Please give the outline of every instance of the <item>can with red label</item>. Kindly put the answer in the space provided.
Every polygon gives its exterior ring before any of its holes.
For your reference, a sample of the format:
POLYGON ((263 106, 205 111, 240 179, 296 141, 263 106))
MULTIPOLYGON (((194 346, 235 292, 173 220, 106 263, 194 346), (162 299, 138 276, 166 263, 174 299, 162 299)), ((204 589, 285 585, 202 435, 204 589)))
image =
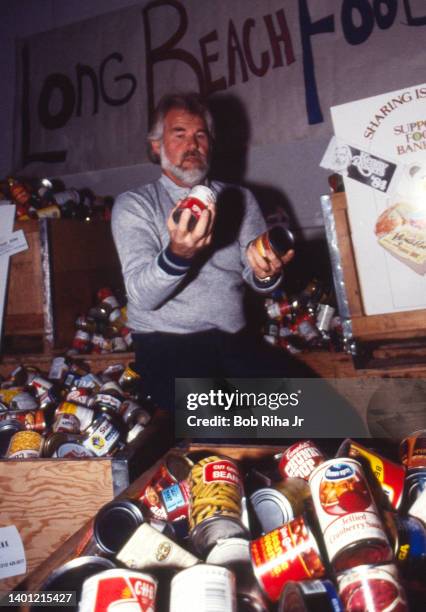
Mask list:
POLYGON ((192 545, 199 555, 204 555, 215 545, 219 537, 247 537, 248 533, 242 522, 242 498, 243 492, 242 479, 236 464, 229 458, 213 455, 202 459, 192 467, 189 482, 191 495, 190 528, 190 537, 192 545))
POLYGON ((262 234, 255 239, 254 244, 259 254, 263 257, 267 257, 267 251, 269 250, 276 254, 277 257, 282 257, 288 251, 294 247, 295 242, 293 234, 283 226, 277 225, 262 234))
POLYGON ((400 445, 400 455, 402 463, 408 468, 417 468, 426 467, 426 430, 420 430, 413 433, 402 441, 400 445))
POLYGON ((182 481, 182 482, 174 484, 162 490, 160 493, 162 504, 166 512, 168 521, 188 520, 191 500, 188 481, 182 481))
POLYGON ((346 439, 338 450, 337 456, 344 456, 356 459, 360 457, 367 460, 372 472, 377 479, 383 491, 387 496, 393 508, 398 509, 402 501, 404 489, 404 481, 406 473, 404 466, 393 462, 375 452, 370 450, 353 440, 346 439))
POLYGON ((311 473, 309 482, 311 487, 312 497, 328 556, 335 571, 342 571, 361 564, 386 563, 392 559, 392 551, 376 506, 360 463, 350 458, 335 458, 322 463, 311 473))
POLYGON ((157 589, 157 580, 149 574, 122 569, 110 569, 94 575, 83 582, 82 593, 78 612, 95 612, 106 611, 111 609, 118 610, 124 609, 128 612, 155 612, 155 605, 157 589))
POLYGON ((278 600, 287 581, 309 580, 322 577, 325 573, 325 567, 320 554, 317 542, 305 520, 302 516, 296 518, 279 528, 250 543, 250 551, 253 570, 262 589, 272 602, 278 600))
POLYGON ((188 228, 190 232, 193 229, 204 210, 210 210, 214 208, 216 201, 216 195, 211 189, 203 185, 195 185, 190 191, 188 195, 180 204, 173 214, 173 219, 175 223, 179 223, 180 217, 184 209, 189 209, 191 212, 191 216, 188 223, 188 228))
POLYGON ((404 590, 399 578, 396 566, 390 563, 382 565, 361 565, 337 575, 338 590, 344 607, 345 612, 408 612, 408 606, 404 590))
POLYGON ((278 469, 283 478, 292 477, 304 478, 305 480, 309 480, 309 477, 314 468, 325 460, 324 456, 315 444, 309 440, 304 440, 296 443, 286 449, 282 454, 279 461, 278 469))

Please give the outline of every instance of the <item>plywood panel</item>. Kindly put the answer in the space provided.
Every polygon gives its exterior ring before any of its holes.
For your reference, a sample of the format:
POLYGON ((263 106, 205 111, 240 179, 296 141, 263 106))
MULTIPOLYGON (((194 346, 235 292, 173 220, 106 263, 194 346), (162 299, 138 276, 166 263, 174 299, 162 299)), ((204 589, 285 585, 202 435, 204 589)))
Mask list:
MULTIPOLYGON (((113 485, 110 459, 73 460, 60 459, 36 460, 0 460, 0 526, 16 525, 23 541, 27 560, 27 573, 32 571, 45 560, 89 519, 93 516, 102 505, 113 499, 113 485)), ((9 590, 22 579, 23 575, 12 578, 0 580, 0 590, 9 590)))

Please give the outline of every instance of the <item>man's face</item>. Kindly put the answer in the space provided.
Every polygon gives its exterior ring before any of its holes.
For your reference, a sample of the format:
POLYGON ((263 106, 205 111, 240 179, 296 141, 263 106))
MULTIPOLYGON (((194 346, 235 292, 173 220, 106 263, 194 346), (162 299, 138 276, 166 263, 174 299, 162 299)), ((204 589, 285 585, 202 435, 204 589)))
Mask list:
POLYGON ((152 145, 153 151, 159 155, 163 172, 179 186, 190 187, 202 181, 208 172, 209 166, 210 143, 206 125, 203 119, 182 109, 171 109, 164 118, 164 126, 163 137, 161 141, 154 141, 152 145))

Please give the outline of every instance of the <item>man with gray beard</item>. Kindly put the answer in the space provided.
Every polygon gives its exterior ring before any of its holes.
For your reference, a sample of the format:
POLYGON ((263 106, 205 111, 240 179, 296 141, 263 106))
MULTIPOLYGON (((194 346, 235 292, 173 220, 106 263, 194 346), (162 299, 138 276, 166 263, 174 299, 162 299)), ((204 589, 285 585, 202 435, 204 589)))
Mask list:
POLYGON ((250 191, 239 186, 207 180, 214 132, 212 117, 207 107, 196 93, 166 95, 159 102, 148 138, 149 155, 152 161, 161 165, 162 175, 158 180, 119 195, 113 208, 112 221, 113 235, 121 262, 128 302, 128 323, 133 332, 136 369, 141 373, 146 392, 162 407, 171 410, 174 404, 174 378, 197 378, 221 376, 241 377, 260 376, 277 377, 311 375, 289 357, 254 339, 246 332, 243 299, 245 283, 258 292, 268 293, 280 284, 283 266, 294 256, 292 250, 280 259, 270 250, 263 258, 251 242, 266 229, 266 225, 256 200, 250 191), (200 184, 208 186, 217 196, 216 207, 203 210, 194 228, 188 224, 192 212, 184 210, 176 224, 173 213, 192 187, 200 184))

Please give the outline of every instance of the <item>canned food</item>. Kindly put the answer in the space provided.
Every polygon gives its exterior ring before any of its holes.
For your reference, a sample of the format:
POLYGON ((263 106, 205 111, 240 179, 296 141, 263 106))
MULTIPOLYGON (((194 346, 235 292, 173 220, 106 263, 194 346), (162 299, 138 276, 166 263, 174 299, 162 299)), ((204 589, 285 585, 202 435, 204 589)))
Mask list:
POLYGON ((424 489, 417 498, 408 510, 409 514, 421 520, 424 525, 426 525, 426 489, 424 489))
POLYGON ((411 506, 419 497, 426 488, 426 468, 408 468, 406 477, 405 482, 405 489, 404 494, 406 506, 411 506))
POLYGON ((89 449, 84 447, 81 443, 74 441, 66 442, 59 445, 58 446, 52 455, 54 457, 72 459, 91 458, 96 455, 89 449))
POLYGON ((227 539, 219 539, 216 544, 211 550, 206 559, 206 563, 210 564, 219 565, 230 567, 234 565, 238 565, 244 563, 251 563, 249 540, 238 538, 229 538, 227 539))
POLYGON ((234 574, 228 569, 214 565, 200 564, 180 572, 171 580, 170 607, 169 612, 209 612, 213 610, 217 612, 236 612, 236 590, 234 574))
POLYGON ((14 434, 25 429, 22 423, 16 419, 8 419, 0 422, 0 457, 4 457, 6 454, 10 445, 10 441, 14 434))
POLYGON ((325 569, 317 543, 309 527, 303 517, 298 517, 285 525, 273 531, 250 543, 251 558, 254 572, 261 587, 270 600, 277 601, 281 594, 285 584, 289 581, 307 580, 322 577, 325 573, 325 569))
POLYGON ((400 570, 406 578, 417 579, 422 580, 426 574, 426 530, 421 521, 413 517, 409 516, 405 517, 389 512, 386 517, 386 523, 392 542, 394 551, 395 559, 400 570))
POLYGON ((300 441, 287 448, 281 455, 278 466, 279 471, 283 478, 292 477, 302 478, 308 481, 310 475, 314 468, 325 460, 324 456, 315 444, 309 440, 300 441))
POLYGON ((84 581, 82 591, 79 612, 95 612, 101 610, 117 609, 116 610, 124 609, 128 612, 155 612, 155 605, 158 581, 151 575, 124 569, 110 569, 92 576, 84 581))
POLYGON ((124 400, 121 405, 119 413, 125 424, 129 427, 133 427, 133 425, 137 423, 144 426, 148 424, 151 419, 150 415, 138 402, 131 400, 124 400))
POLYGON ((119 378, 119 382, 120 386, 123 390, 127 392, 131 392, 136 390, 140 382, 140 375, 136 372, 134 368, 135 364, 133 363, 128 364, 119 378))
POLYGON ((65 398, 65 402, 68 402, 72 404, 76 404, 84 406, 88 406, 89 401, 90 397, 90 392, 88 388, 82 387, 77 388, 73 389, 68 392, 65 398))
POLYGON ((77 434, 71 434, 63 432, 53 432, 44 437, 42 451, 42 457, 52 457, 59 447, 64 444, 70 442, 74 442, 82 439, 82 436, 77 434))
POLYGON ((302 582, 288 582, 285 587, 279 602, 277 612, 344 612, 340 598, 333 583, 329 580, 311 580, 302 582))
POLYGON ((195 565, 201 561, 168 537, 147 523, 143 523, 137 529, 116 555, 117 560, 128 568, 142 570, 148 568, 153 568, 184 569, 195 565))
POLYGON ((400 506, 402 501, 404 489, 404 481, 406 473, 405 468, 401 465, 397 464, 366 448, 358 443, 349 439, 344 441, 338 451, 337 455, 351 457, 356 459, 361 457, 367 460, 372 472, 377 479, 383 491, 387 496, 392 506, 397 510, 400 506))
POLYGON ((189 516, 191 498, 187 481, 182 481, 182 482, 174 484, 164 489, 160 492, 161 500, 166 512, 168 521, 188 520, 189 516))
POLYGON ((337 575, 338 591, 346 612, 408 612, 408 607, 404 590, 400 582, 396 566, 391 564, 383 565, 361 565, 337 575))
POLYGON ((19 412, 9 411, 6 413, 0 415, 0 422, 14 420, 18 421, 23 425, 22 429, 32 430, 34 431, 43 432, 46 428, 45 412, 41 410, 34 410, 36 411, 24 412, 19 412))
POLYGON ((190 536, 192 544, 198 554, 203 554, 209 551, 214 545, 219 537, 233 537, 244 536, 248 533, 241 520, 242 514, 242 481, 237 467, 234 462, 227 458, 216 456, 209 456, 201 460, 192 467, 189 479, 192 502, 190 516, 190 536))
POLYGON ((276 490, 269 487, 259 489, 252 494, 249 499, 255 516, 256 521, 259 525, 262 533, 267 533, 279 527, 294 518, 294 513, 290 502, 283 494, 276 490))
POLYGON ((22 392, 15 395, 11 400, 9 406, 10 410, 13 411, 28 412, 36 410, 39 406, 39 405, 35 398, 30 393, 26 392, 22 392))
POLYGON ((76 416, 72 414, 63 413, 58 415, 53 424, 52 429, 55 433, 61 432, 72 433, 80 433, 80 421, 76 416))
POLYGON ((270 250, 278 257, 282 257, 288 251, 294 248, 295 243, 293 234, 287 229, 282 226, 277 225, 262 234, 255 239, 254 244, 259 254, 263 257, 267 257, 267 251, 270 250))
POLYGON ((175 223, 179 223, 180 217, 184 209, 189 209, 191 212, 191 216, 188 223, 188 227, 189 231, 192 231, 201 215, 204 210, 213 209, 216 202, 216 194, 210 189, 203 185, 195 185, 190 191, 187 196, 180 204, 173 214, 173 219, 175 223))
POLYGON ((91 424, 93 420, 94 416, 94 410, 86 406, 81 405, 74 402, 65 401, 60 403, 55 412, 55 416, 58 417, 62 415, 65 415, 76 418, 78 422, 78 431, 85 431, 91 424))
POLYGON ((10 459, 19 459, 40 457, 42 448, 43 438, 38 432, 32 431, 18 431, 11 437, 9 447, 6 456, 10 459))
POLYGON ((135 531, 144 521, 144 517, 141 506, 136 501, 128 500, 115 500, 104 505, 97 513, 94 520, 94 536, 97 546, 104 552, 108 554, 115 555, 130 538, 135 531))
POLYGON ((426 430, 420 430, 413 433, 402 441, 400 445, 400 456, 403 463, 407 468, 415 468, 426 467, 426 430))
POLYGON ((330 459, 320 465, 309 475, 313 501, 329 558, 335 570, 342 571, 358 564, 388 562, 392 557, 392 552, 385 532, 361 466, 357 461, 349 458, 330 459))
POLYGON ((104 456, 116 450, 120 442, 121 433, 119 423, 109 414, 105 413, 101 413, 89 427, 86 431, 87 437, 82 441, 83 446, 97 456, 104 456))

